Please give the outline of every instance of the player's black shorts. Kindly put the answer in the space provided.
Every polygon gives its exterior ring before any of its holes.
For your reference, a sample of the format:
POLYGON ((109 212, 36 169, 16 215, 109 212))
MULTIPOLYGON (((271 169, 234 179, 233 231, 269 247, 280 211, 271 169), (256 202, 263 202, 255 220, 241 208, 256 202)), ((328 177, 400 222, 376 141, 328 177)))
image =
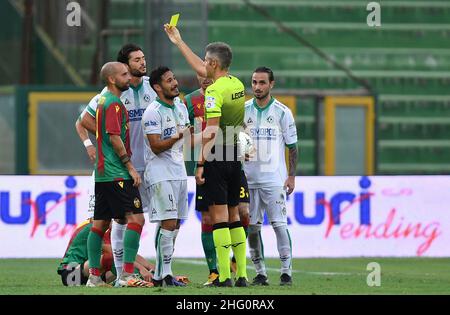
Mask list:
POLYGON ((84 285, 87 283, 88 277, 85 276, 82 271, 84 268, 84 264, 87 262, 85 262, 78 266, 80 267, 72 266, 66 266, 67 269, 64 269, 57 272, 61 276, 61 280, 64 286, 73 286, 84 285))
MULTIPOLYGON (((212 204, 210 203, 209 203, 205 193, 205 188, 206 184, 204 185, 196 185, 196 192, 195 209, 198 211, 203 212, 207 212, 208 210, 208 206, 212 204)), ((249 203, 249 193, 247 181, 245 174, 243 170, 241 170, 240 185, 240 191, 239 202, 249 203)))
POLYGON ((130 212, 134 214, 143 213, 141 198, 138 188, 133 186, 133 180, 123 180, 125 181, 102 182, 95 182, 95 201, 94 220, 125 219, 125 214, 130 212))

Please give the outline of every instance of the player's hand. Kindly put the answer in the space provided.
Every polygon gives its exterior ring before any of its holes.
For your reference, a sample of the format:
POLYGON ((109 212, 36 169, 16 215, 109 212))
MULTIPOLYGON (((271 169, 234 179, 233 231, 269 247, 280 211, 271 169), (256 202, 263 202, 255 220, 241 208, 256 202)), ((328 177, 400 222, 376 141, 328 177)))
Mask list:
POLYGON ((295 187, 295 176, 289 176, 285 182, 284 187, 285 191, 287 188, 287 195, 290 195, 293 191, 295 187))
POLYGON ((168 24, 164 24, 164 29, 171 42, 175 44, 175 45, 179 44, 182 40, 181 36, 178 30, 175 26, 171 26, 168 24))
POLYGON ((152 281, 153 275, 149 271, 144 268, 142 268, 139 272, 145 281, 150 282, 152 281))
POLYGON ((96 159, 96 150, 95 146, 91 145, 89 145, 86 149, 88 156, 92 163, 95 163, 96 159))
POLYGON ((195 178, 197 185, 203 185, 205 182, 205 178, 203 176, 204 171, 204 167, 197 167, 195 175, 195 178))
POLYGON ((256 149, 254 146, 251 151, 247 154, 245 154, 245 161, 249 161, 255 157, 256 153, 256 149))
MULTIPOLYGON (((138 187, 141 183, 142 182, 141 178, 139 174, 133 166, 132 165, 129 169, 129 173, 133 180, 133 185, 134 187, 138 187)), ((132 163, 130 162, 126 164, 128 165, 132 163)))

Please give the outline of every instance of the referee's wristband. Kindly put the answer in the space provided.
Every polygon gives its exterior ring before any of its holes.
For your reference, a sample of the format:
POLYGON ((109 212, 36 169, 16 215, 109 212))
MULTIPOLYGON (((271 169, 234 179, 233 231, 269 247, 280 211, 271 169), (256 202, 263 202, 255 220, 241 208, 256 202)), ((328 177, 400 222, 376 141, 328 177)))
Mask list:
POLYGON ((204 164, 197 163, 196 166, 197 168, 202 167, 204 167, 204 164))
POLYGON ((124 165, 130 161, 130 156, 129 158, 128 154, 124 154, 124 155, 120 157, 120 159, 124 165))
POLYGON ((90 139, 88 139, 90 138, 86 139, 83 143, 86 148, 90 146, 94 146, 93 145, 90 139))

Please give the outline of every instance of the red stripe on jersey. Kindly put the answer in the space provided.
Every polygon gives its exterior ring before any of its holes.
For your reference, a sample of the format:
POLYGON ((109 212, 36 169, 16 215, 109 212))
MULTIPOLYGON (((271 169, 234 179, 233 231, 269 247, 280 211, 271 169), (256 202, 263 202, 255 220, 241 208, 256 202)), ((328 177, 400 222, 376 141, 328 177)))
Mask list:
MULTIPOLYGON (((129 118, 128 113, 126 108, 122 103, 122 110, 124 111, 126 119, 126 125, 125 123, 126 128, 125 135, 125 143, 124 143, 128 156, 130 157, 132 156, 131 145, 129 127, 129 118)), ((124 117, 123 114, 122 117, 124 117)))
POLYGON ((104 157, 102 148, 103 132, 102 126, 103 112, 104 107, 103 104, 99 104, 97 109, 96 116, 97 132, 96 130, 97 142, 97 148, 98 154, 97 169, 98 173, 103 174, 104 172, 104 157))
POLYGON ((117 103, 111 103, 107 108, 105 112, 105 130, 107 134, 112 135, 121 135, 122 111, 122 107, 117 103))
POLYGON ((197 96, 192 96, 191 99, 191 103, 193 107, 194 115, 194 117, 199 117, 203 118, 202 126, 202 130, 204 130, 206 126, 205 111, 205 99, 204 95, 201 95, 197 96))

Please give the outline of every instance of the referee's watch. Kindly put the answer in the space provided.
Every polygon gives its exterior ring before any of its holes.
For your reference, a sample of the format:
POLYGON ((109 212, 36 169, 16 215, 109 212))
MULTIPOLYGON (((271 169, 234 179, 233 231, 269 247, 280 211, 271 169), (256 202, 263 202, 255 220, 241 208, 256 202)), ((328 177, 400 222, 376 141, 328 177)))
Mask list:
POLYGON ((202 167, 204 167, 204 164, 197 163, 196 166, 197 168, 202 167))

